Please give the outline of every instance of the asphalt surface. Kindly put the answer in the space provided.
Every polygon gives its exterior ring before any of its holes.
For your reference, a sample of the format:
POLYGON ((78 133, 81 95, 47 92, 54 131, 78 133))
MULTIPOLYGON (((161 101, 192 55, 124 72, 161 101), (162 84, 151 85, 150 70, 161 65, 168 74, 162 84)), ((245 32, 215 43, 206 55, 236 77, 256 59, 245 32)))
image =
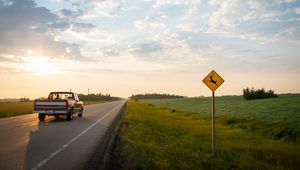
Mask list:
POLYGON ((32 114, 9 118, 0 119, 0 170, 39 169, 62 169, 66 170, 71 169, 85 169, 86 165, 94 154, 102 140, 105 140, 108 129, 114 121, 121 113, 126 101, 122 100, 123 101, 118 101, 93 105, 85 106, 84 109, 83 117, 81 118, 76 115, 72 121, 66 121, 64 117, 57 118, 53 117, 47 117, 45 122, 39 122, 37 114, 32 114))

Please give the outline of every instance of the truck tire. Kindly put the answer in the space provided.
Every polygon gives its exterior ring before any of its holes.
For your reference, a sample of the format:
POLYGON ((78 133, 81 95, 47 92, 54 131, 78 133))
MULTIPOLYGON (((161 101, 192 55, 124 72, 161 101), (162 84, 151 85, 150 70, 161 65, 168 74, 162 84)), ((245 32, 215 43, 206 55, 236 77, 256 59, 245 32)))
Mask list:
POLYGON ((78 114, 78 117, 82 117, 83 113, 83 109, 82 107, 78 114))
POLYGON ((38 114, 38 117, 40 121, 44 121, 45 120, 45 116, 47 115, 42 114, 38 114))
POLYGON ((67 114, 66 120, 67 119, 68 121, 72 120, 73 114, 73 109, 71 109, 67 114))

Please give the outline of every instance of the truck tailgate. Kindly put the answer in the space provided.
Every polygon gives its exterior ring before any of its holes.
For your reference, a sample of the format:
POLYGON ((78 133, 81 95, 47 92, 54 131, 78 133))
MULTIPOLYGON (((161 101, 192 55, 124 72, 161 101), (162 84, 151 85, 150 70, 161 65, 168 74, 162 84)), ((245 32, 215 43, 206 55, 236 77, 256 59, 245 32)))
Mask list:
POLYGON ((36 113, 53 114, 63 114, 68 112, 68 104, 67 100, 54 100, 56 101, 48 100, 36 100, 34 104, 34 112, 36 113))

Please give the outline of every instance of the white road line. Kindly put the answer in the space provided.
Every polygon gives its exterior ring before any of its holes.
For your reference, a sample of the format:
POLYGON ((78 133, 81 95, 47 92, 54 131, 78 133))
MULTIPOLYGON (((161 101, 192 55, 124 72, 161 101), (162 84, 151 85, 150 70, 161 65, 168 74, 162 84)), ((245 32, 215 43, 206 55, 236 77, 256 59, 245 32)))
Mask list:
POLYGON ((43 166, 45 164, 55 156, 62 151, 71 144, 75 141, 81 136, 84 134, 90 129, 105 118, 117 108, 121 105, 122 105, 124 104, 119 104, 118 106, 114 108, 110 111, 106 113, 103 117, 99 119, 94 123, 90 126, 75 137, 72 139, 67 143, 60 147, 59 149, 52 153, 45 159, 41 161, 32 168, 30 169, 32 170, 36 170, 43 166))

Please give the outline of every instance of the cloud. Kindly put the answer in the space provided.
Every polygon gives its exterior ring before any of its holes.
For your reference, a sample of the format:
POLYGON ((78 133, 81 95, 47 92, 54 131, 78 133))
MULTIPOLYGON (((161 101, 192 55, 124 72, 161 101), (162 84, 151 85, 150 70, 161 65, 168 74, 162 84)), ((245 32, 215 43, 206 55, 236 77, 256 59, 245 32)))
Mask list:
POLYGON ((146 27, 146 21, 144 20, 138 20, 134 21, 134 26, 139 29, 145 29, 146 27))
POLYGON ((75 11, 67 9, 62 9, 58 11, 57 14, 60 18, 71 20, 72 19, 76 19, 82 16, 83 14, 84 16, 84 12, 81 10, 75 11))
POLYGON ((143 29, 151 27, 154 28, 166 28, 165 22, 164 21, 169 18, 168 17, 164 15, 159 15, 161 16, 147 16, 146 18, 142 20, 138 20, 134 21, 134 26, 139 29, 143 29))
POLYGON ((20 71, 18 69, 10 67, 0 67, 0 73, 1 75, 5 74, 10 75, 10 74, 19 73, 20 71))
POLYGON ((80 8, 85 9, 83 15, 86 15, 82 18, 96 17, 98 16, 112 17, 116 17, 120 14, 118 13, 123 10, 122 5, 125 1, 126 0, 100 0, 102 1, 96 0, 64 0, 68 3, 69 3, 77 8, 80 8))
MULTIPOLYGON (((294 6, 300 6, 294 2, 296 1, 288 0, 284 1, 282 0, 271 3, 267 1, 250 0, 246 1, 230 0, 213 0, 206 4, 202 3, 202 8, 203 12, 200 11, 196 14, 188 18, 184 17, 182 22, 175 27, 181 31, 201 34, 202 33, 228 38, 237 38, 244 40, 256 41, 260 44, 267 44, 281 41, 282 40, 289 40, 287 42, 293 42, 288 39, 292 39, 294 43, 296 41, 291 36, 287 36, 287 34, 279 34, 283 31, 290 28, 295 27, 295 23, 299 21, 299 16, 295 15, 298 8, 294 6), (289 3, 289 6, 285 5, 289 3)), ((298 29, 292 33, 297 37, 298 29)))
POLYGON ((9 57, 0 56, 0 62, 16 63, 24 63, 24 62, 22 58, 18 56, 7 56, 9 57))
POLYGON ((85 32, 85 33, 95 30, 93 29, 97 27, 93 24, 87 23, 74 23, 70 26, 72 26, 72 30, 76 32, 85 32))
POLYGON ((57 4, 52 6, 45 2, 49 9, 36 4, 31 0, 14 0, 11 4, 1 1, 0 20, 0 55, 7 58, 7 55, 16 56, 26 56, 28 49, 34 51, 34 55, 40 55, 53 58, 59 58, 84 61, 89 60, 101 62, 112 61, 111 58, 128 58, 141 61, 182 64, 207 63, 214 60, 219 54, 214 46, 229 42, 244 45, 254 44, 259 45, 264 45, 281 42, 295 44, 299 44, 299 28, 297 24, 300 18, 297 14, 297 2, 286 0, 276 0, 273 4, 267 1, 251 0, 244 1, 234 0, 214 0, 206 2, 202 1, 184 0, 128 1, 122 0, 62 0, 64 5, 58 6, 59 2, 52 2, 57 4))
MULTIPOLYGON (((73 30, 79 32, 86 32, 95 27, 94 25, 86 23, 81 23, 74 21, 72 21, 68 18, 63 18, 57 14, 52 12, 44 7, 39 7, 33 0, 12 0, 11 3, 0 3, 0 35, 1 39, 0 44, 0 55, 6 55, 27 56, 27 50, 35 51, 39 55, 46 56, 52 58, 84 59, 84 57, 80 51, 80 46, 71 42, 57 41, 57 32, 63 32, 73 26, 73 30), (71 49, 67 51, 66 49, 71 49)), ((59 12, 65 16, 74 17, 78 14, 68 10, 63 10, 59 12)))
POLYGON ((201 32, 203 31, 201 27, 200 29, 197 25, 190 23, 186 23, 188 24, 180 24, 175 27, 179 29, 182 31, 190 32, 194 32, 196 33, 201 32))
POLYGON ((202 0, 157 0, 153 6, 156 9, 163 7, 161 6, 170 5, 183 5, 187 7, 188 9, 188 14, 192 14, 197 13, 198 10, 202 3, 202 0))
POLYGON ((160 52, 162 49, 163 48, 161 44, 157 42, 153 41, 149 41, 147 42, 138 42, 130 44, 128 48, 129 52, 136 55, 141 56, 147 56, 154 53, 160 52))
POLYGON ((294 8, 295 13, 300 14, 300 7, 296 8, 294 8))
MULTIPOLYGON (((180 31, 200 34, 202 33, 227 38, 238 38, 245 40, 257 41, 261 44, 266 44, 278 41, 281 37, 275 35, 294 24, 290 23, 298 20, 296 16, 292 15, 288 8, 283 9, 281 5, 283 3, 295 3, 292 1, 284 1, 276 2, 276 4, 269 3, 268 1, 248 0, 249 1, 216 0, 210 1, 207 3, 199 2, 196 9, 191 15, 189 12, 180 10, 180 6, 188 6, 191 1, 157 1, 153 2, 158 6, 154 6, 154 9, 159 9, 166 13, 173 14, 177 17, 179 12, 185 12, 176 20, 172 18, 163 21, 165 28, 172 28, 172 24, 176 24, 175 28, 180 31), (173 12, 165 11, 165 9, 173 9, 173 12), (179 11, 174 14, 175 10, 179 11), (164 6, 168 8, 160 8, 164 6), (285 22, 285 25, 280 23, 285 22)), ((143 20, 139 20, 134 23, 137 28, 142 29, 149 28, 148 22, 147 18, 143 20)), ((177 31, 171 30, 175 32, 177 31)))
POLYGON ((279 4, 284 3, 293 3, 297 1, 298 0, 277 0, 277 1, 279 4))

